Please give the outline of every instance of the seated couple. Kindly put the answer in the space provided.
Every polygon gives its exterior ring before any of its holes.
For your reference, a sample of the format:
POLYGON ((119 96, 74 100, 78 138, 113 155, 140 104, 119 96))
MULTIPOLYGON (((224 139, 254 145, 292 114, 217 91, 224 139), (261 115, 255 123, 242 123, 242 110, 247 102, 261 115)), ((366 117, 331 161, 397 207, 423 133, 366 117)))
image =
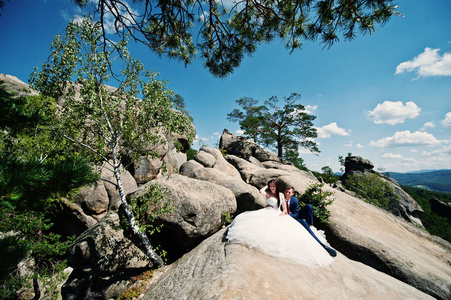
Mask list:
POLYGON ((261 193, 267 198, 267 204, 266 208, 255 211, 251 211, 243 213, 237 216, 228 229, 227 238, 229 242, 245 244, 252 248, 256 248, 270 255, 278 257, 286 258, 298 263, 309 266, 324 266, 330 264, 336 255, 336 251, 325 245, 315 234, 310 227, 313 225, 313 211, 311 205, 306 205, 300 212, 298 201, 294 196, 294 189, 288 185, 283 194, 278 192, 276 180, 270 180, 267 186, 261 189, 261 193))

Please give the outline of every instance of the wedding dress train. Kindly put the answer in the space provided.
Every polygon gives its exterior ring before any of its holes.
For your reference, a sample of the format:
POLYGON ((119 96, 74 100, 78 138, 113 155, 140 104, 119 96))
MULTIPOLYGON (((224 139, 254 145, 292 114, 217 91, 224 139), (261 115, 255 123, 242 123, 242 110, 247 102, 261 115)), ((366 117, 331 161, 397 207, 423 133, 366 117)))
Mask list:
POLYGON ((247 245, 251 248, 255 248, 269 255, 284 258, 303 265, 310 266, 325 266, 333 262, 333 258, 329 254, 311 235, 304 227, 289 215, 280 216, 280 212, 277 208, 277 201, 274 197, 267 200, 267 207, 256 211, 245 212, 237 216, 228 229, 227 240, 231 243, 238 243, 247 245))

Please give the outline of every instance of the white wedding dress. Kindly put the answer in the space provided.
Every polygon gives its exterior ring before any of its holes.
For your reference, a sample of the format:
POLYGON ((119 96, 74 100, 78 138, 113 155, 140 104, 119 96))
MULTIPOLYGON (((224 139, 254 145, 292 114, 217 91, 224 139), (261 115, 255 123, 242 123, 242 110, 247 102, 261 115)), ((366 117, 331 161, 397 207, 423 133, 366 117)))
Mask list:
POLYGON ((231 243, 238 243, 247 245, 251 248, 255 248, 269 255, 284 258, 303 265, 310 266, 325 266, 333 262, 333 258, 329 254, 310 234, 304 227, 289 215, 280 216, 280 211, 277 207, 277 201, 274 197, 267 199, 267 207, 256 211, 245 212, 237 216, 228 229, 227 240, 231 243))

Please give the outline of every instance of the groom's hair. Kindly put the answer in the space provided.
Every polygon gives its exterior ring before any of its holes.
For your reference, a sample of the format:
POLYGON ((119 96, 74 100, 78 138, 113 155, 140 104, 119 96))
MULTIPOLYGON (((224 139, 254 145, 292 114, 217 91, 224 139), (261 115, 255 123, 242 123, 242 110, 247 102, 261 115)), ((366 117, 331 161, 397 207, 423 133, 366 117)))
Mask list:
POLYGON ((294 192, 294 187, 290 185, 288 185, 285 187, 285 191, 288 190, 293 190, 294 192))

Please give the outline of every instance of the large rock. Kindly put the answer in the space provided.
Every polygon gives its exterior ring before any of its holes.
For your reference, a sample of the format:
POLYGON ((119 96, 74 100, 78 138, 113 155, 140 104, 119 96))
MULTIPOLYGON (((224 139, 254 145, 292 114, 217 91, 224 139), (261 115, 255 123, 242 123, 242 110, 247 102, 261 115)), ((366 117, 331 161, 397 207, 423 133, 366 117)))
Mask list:
POLYGON ((371 169, 375 167, 370 161, 359 156, 348 156, 345 160, 345 173, 341 176, 341 181, 345 182, 351 175, 364 176, 367 174, 376 174, 384 181, 390 185, 393 190, 395 195, 399 196, 399 201, 392 201, 387 209, 393 212, 395 215, 400 216, 409 221, 419 226, 423 226, 420 219, 424 211, 422 209, 416 201, 407 193, 401 188, 397 181, 382 174, 377 173, 371 169))
MULTIPOLYGON (((111 166, 104 164, 101 170, 101 177, 108 195, 109 199, 108 210, 114 211, 118 209, 121 203, 119 192, 116 186, 116 178, 113 170, 111 166)), ((126 170, 122 167, 120 167, 121 179, 125 195, 137 189, 137 184, 133 176, 126 170)))
POLYGON ((442 217, 447 218, 450 222, 451 220, 451 203, 446 203, 435 198, 431 198, 429 201, 431 205, 431 211, 442 217))
POLYGON ((239 172, 234 166, 227 162, 219 150, 206 147, 202 147, 196 155, 194 160, 189 161, 182 165, 180 170, 180 174, 193 178, 214 183, 225 187, 231 190, 235 195, 237 206, 236 215, 244 211, 257 209, 265 206, 265 199, 261 196, 256 188, 244 182, 239 172))
POLYGON ((354 171, 362 171, 360 172, 368 171, 372 170, 374 168, 374 164, 370 161, 359 156, 349 156, 345 158, 345 173, 348 173, 354 171))
POLYGON ((399 196, 399 202, 395 203, 391 210, 395 212, 396 215, 400 216, 409 221, 419 226, 423 226, 421 221, 421 217, 424 212, 418 203, 407 193, 403 190, 396 180, 383 175, 379 176, 391 186, 393 190, 395 195, 399 196))
POLYGON ((158 215, 157 221, 165 225, 165 234, 161 235, 160 238, 165 238, 167 243, 171 243, 183 251, 191 248, 207 237, 219 230, 222 226, 224 213, 233 214, 236 209, 236 201, 232 191, 217 184, 190 178, 177 174, 173 174, 150 182, 129 195, 137 198, 146 196, 148 192, 148 188, 153 185, 157 185, 162 189, 166 199, 169 200, 173 209, 171 212, 158 215))
POLYGON ((16 91, 19 95, 37 95, 38 93, 34 90, 30 88, 28 84, 25 83, 16 77, 11 75, 0 73, 0 81, 3 82, 8 90, 16 91))
POLYGON ((268 256, 255 250, 239 244, 229 244, 224 241, 225 229, 206 240, 192 251, 183 257, 168 270, 147 292, 144 296, 143 300, 160 299, 287 299, 433 299, 433 298, 402 282, 362 264, 351 260, 340 254, 331 265, 322 268, 305 266, 292 263, 283 259, 268 256))
POLYGON ((131 240, 124 236, 124 232, 120 227, 118 213, 110 213, 94 226, 79 236, 70 247, 69 252, 69 264, 74 270, 62 288, 62 294, 64 299, 106 299, 117 298, 130 284, 130 278, 141 273, 153 265, 144 252, 135 245, 131 240))
POLYGON ((296 192, 303 193, 311 184, 318 183, 318 181, 314 175, 310 172, 300 170, 292 165, 288 165, 278 162, 269 161, 261 163, 260 165, 255 164, 233 155, 227 155, 226 160, 236 167, 245 181, 259 189, 266 185, 270 179, 277 179, 279 188, 282 192, 284 190, 285 186, 290 185, 294 187, 296 192))
POLYGON ((324 186, 323 189, 334 192, 333 197, 335 201, 327 208, 331 211, 330 223, 326 229, 327 236, 330 244, 351 259, 359 261, 378 270, 386 273, 439 299, 449 299, 451 288, 451 244, 437 237, 431 235, 424 230, 386 211, 365 202, 346 193, 324 186))
MULTIPOLYGON (((61 209, 57 215, 55 221, 58 231, 66 235, 78 235, 95 225, 99 221, 110 211, 117 211, 121 203, 119 193, 115 185, 116 181, 112 168, 108 165, 104 164, 99 170, 101 174, 102 179, 91 185, 83 187, 77 195, 75 195, 72 202, 64 198, 61 202, 61 209)), ((124 168, 120 168, 122 183, 126 194, 131 192, 137 189, 137 185, 132 175, 124 168)))
POLYGON ((253 157, 261 162, 266 161, 274 161, 281 162, 282 160, 274 153, 265 149, 251 140, 243 137, 234 135, 227 130, 225 128, 223 132, 220 139, 219 148, 225 150, 227 154, 235 155, 243 158, 249 160, 253 157))

